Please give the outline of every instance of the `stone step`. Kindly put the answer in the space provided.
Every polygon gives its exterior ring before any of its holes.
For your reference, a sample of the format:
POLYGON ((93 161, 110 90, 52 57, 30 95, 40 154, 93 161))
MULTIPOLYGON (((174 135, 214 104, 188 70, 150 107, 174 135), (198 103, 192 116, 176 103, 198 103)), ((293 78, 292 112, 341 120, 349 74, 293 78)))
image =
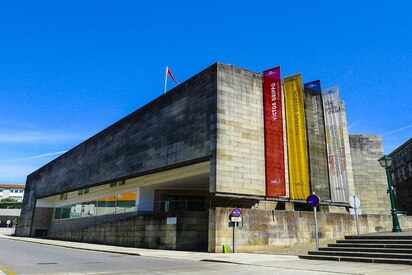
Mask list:
POLYGON ((353 235, 345 236, 346 241, 347 240, 358 239, 368 239, 379 240, 383 239, 388 240, 392 239, 399 240, 411 240, 412 242, 412 234, 406 235, 402 235, 402 233, 396 233, 392 234, 385 234, 379 235, 381 234, 362 235, 353 235))
POLYGON ((362 248, 391 248, 408 249, 412 249, 412 244, 384 244, 378 243, 380 244, 372 243, 336 243, 334 244, 328 244, 328 247, 343 247, 362 248))
POLYGON ((394 264, 401 264, 412 265, 412 260, 408 259, 403 259, 381 258, 376 258, 358 257, 338 256, 316 255, 299 255, 299 258, 303 259, 318 260, 342 261, 357 262, 377 263, 394 264))
POLYGON ((360 247, 355 247, 351 246, 353 247, 325 247, 319 248, 319 251, 332 251, 353 252, 366 252, 381 253, 385 253, 406 254, 412 254, 412 249, 392 248, 386 248, 360 247))
POLYGON ((344 240, 337 240, 336 243, 364 243, 387 244, 412 244, 412 240, 408 240, 402 239, 403 240, 393 239, 346 239, 344 240))
POLYGON ((310 255, 314 255, 335 256, 345 257, 358 258, 384 258, 403 259, 408 259, 412 260, 412 254, 387 253, 362 252, 332 251, 309 251, 308 254, 310 255))

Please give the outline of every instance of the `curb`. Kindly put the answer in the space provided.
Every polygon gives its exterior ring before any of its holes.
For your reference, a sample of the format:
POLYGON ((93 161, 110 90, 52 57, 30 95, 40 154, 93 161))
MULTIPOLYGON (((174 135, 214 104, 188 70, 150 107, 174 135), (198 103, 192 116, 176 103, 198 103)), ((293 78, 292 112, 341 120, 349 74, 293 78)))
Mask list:
MULTIPOLYGON (((114 251, 105 249, 101 249, 82 247, 77 247, 73 245, 57 244, 44 242, 32 240, 19 239, 8 236, 2 239, 5 239, 22 242, 38 244, 51 246, 68 248, 81 250, 90 251, 104 252, 107 253, 120 254, 134 256, 142 256, 141 254, 137 253, 122 251, 114 251)), ((0 236, 1 239, 3 237, 1 236, 0 236)))

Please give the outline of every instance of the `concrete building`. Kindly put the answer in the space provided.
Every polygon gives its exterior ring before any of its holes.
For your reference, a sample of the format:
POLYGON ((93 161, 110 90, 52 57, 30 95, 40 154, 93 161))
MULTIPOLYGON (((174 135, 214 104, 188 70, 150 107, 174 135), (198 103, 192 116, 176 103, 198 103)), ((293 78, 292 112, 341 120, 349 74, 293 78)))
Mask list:
MULTIPOLYGON (((21 209, 13 209, 8 205, 4 203, 0 203, 0 227, 11 227, 15 226, 16 221, 20 215, 21 209)), ((24 191, 25 185, 9 184, 0 184, 0 201, 3 199, 10 198, 14 199, 18 202, 23 202, 24 191)))
POLYGON ((387 193, 387 183, 385 170, 379 165, 378 161, 384 154, 382 143, 382 137, 378 135, 353 135, 355 134, 349 136, 350 140, 350 146, 353 168, 355 193, 362 203, 360 207, 365 214, 390 214, 390 203, 389 196, 387 193))
POLYGON ((411 138, 388 155, 392 157, 393 161, 391 169, 391 173, 392 181, 395 193, 395 201, 397 210, 399 211, 408 213, 410 215, 412 212, 412 171, 412 138, 411 138))
POLYGON ((24 185, 10 184, 0 184, 0 200, 6 198, 12 198, 18 201, 18 202, 22 202, 24 195, 24 190, 25 186, 24 185))
MULTIPOLYGON (((265 135, 262 86, 262 75, 230 65, 216 63, 203 71, 82 143, 28 176, 21 218, 16 233, 21 236, 46 236, 52 238, 156 248, 198 250, 221 252, 223 245, 231 246, 233 230, 238 230, 238 251, 266 251, 278 247, 313 242, 312 231, 313 220, 304 199, 292 199, 288 188, 285 196, 268 197, 266 191, 265 166, 265 135), (242 222, 236 225, 228 220, 234 206, 242 209, 242 222)), ((349 138, 344 114, 341 149, 346 159, 344 165, 348 182, 349 195, 359 194, 365 206, 362 214, 382 214, 381 210, 386 213, 386 206, 373 207, 373 201, 381 198, 383 192, 377 191, 385 180, 376 155, 383 152, 379 136, 353 136, 349 138)), ((355 229, 353 217, 348 214, 348 196, 342 201, 322 200, 320 207, 321 236, 325 240, 341 236, 355 229)), ((375 231, 391 226, 389 211, 386 216, 364 215, 360 219, 362 231, 375 231)), ((285 166, 286 182, 289 168, 285 166)), ((410 220, 405 220, 404 228, 410 220)), ((286 163, 289 157, 285 154, 286 163)))

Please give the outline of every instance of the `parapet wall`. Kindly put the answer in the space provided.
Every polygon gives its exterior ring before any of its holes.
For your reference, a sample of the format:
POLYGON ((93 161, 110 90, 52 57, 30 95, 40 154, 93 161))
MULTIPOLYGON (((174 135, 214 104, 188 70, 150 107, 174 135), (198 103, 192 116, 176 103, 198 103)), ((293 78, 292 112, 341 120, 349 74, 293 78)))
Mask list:
MULTIPOLYGON (((242 209, 242 221, 235 230, 235 240, 237 252, 273 252, 284 251, 288 249, 292 250, 296 247, 313 244, 312 249, 314 248, 315 238, 315 230, 313 212, 246 209, 242 209)), ((233 248, 233 228, 229 222, 228 218, 232 208, 216 208, 209 211, 209 252, 223 252, 223 246, 226 245, 231 252, 233 248)), ((334 241, 342 238, 346 235, 351 235, 356 234, 356 225, 355 218, 349 214, 333 213, 328 213, 320 212, 318 215, 319 235, 321 244, 334 241)), ((391 216, 389 215, 365 215, 359 216, 360 228, 361 233, 367 233, 392 230, 391 216)), ((401 228, 412 228, 412 217, 400 216, 401 228)))
POLYGON ((57 239, 82 242, 99 243, 113 245, 160 249, 182 250, 203 251, 207 250, 207 238, 208 216, 208 212, 183 212, 173 216, 165 213, 159 214, 144 214, 82 228, 76 229, 70 227, 66 230, 51 231, 47 237, 53 239, 57 239), (168 223, 168 219, 172 218, 172 222, 168 223), (173 218, 176 218, 176 223, 173 222, 173 218))

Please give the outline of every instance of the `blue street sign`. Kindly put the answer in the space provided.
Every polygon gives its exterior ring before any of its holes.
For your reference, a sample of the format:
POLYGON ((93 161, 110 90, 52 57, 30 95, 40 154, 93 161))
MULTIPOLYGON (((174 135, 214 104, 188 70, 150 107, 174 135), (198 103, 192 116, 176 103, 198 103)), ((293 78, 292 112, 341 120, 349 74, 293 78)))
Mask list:
POLYGON ((308 196, 306 200, 307 205, 311 207, 317 207, 315 206, 319 205, 320 201, 320 197, 314 194, 312 194, 308 196))
POLYGON ((238 208, 234 208, 231 213, 233 217, 240 217, 241 215, 241 210, 238 208))

